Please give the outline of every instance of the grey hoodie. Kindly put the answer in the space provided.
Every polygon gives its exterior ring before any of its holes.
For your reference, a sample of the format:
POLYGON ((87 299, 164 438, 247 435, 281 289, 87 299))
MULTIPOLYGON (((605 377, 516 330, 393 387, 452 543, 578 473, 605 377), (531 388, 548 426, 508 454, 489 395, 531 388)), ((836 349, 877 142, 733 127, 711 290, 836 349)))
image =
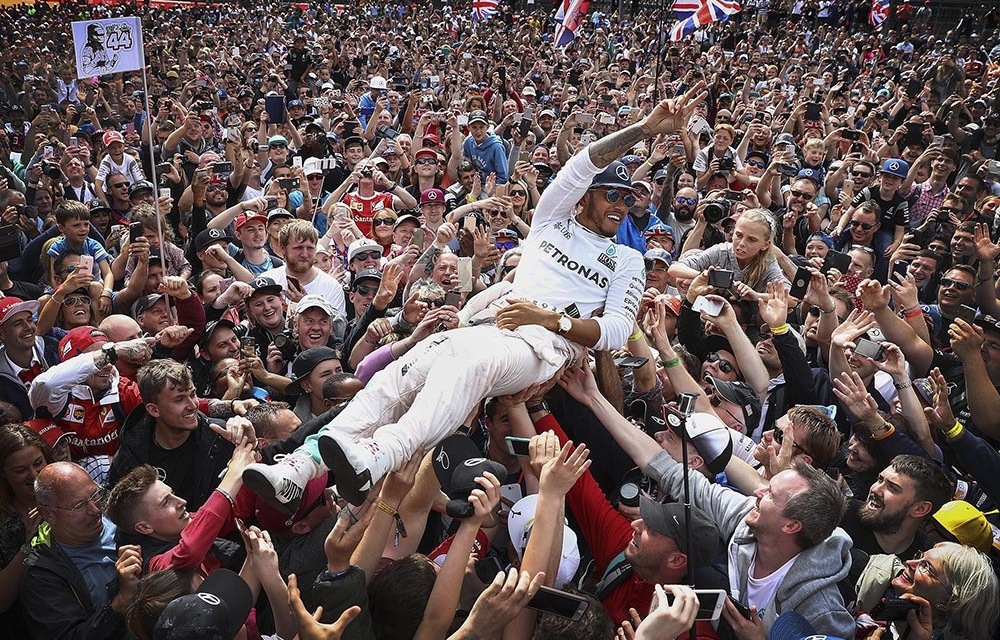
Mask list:
MULTIPOLYGON (((763 622, 766 635, 777 616, 788 611, 796 611, 808 621, 816 634, 825 634, 842 638, 853 638, 855 634, 855 621, 844 605, 837 583, 847 575, 851 565, 850 551, 853 540, 838 527, 829 537, 818 545, 800 552, 777 590, 773 605, 765 612, 763 622)), ((729 561, 730 583, 737 595, 746 593, 750 567, 756 552, 757 542, 743 519, 754 506, 757 500, 710 482, 700 474, 691 473, 689 477, 691 503, 706 512, 718 526, 723 537, 729 537, 729 561)), ((651 460, 644 474, 658 481, 661 488, 679 499, 683 494, 683 468, 664 451, 651 460)))

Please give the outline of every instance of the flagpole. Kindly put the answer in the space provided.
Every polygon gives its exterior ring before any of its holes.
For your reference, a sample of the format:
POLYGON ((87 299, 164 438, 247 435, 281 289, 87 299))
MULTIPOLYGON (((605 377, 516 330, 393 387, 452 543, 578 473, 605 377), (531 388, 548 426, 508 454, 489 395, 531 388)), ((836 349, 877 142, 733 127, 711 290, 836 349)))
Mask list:
POLYGON ((659 103, 660 69, 660 61, 662 56, 661 45, 661 33, 663 22, 663 15, 665 0, 659 0, 657 22, 656 28, 654 31, 655 43, 654 50, 656 57, 654 68, 654 89, 653 102, 654 108, 659 103))

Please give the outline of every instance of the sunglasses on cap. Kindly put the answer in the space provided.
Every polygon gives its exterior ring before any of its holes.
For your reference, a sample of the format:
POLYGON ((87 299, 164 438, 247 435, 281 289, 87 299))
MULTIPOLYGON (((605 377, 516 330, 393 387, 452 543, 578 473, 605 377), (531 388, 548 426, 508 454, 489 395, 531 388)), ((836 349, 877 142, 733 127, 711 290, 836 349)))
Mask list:
POLYGON ((605 191, 605 198, 608 203, 614 204, 622 200, 626 207, 633 207, 636 201, 636 197, 633 194, 616 189, 609 189, 605 191))
POLYGON ((717 352, 713 352, 708 354, 705 359, 706 363, 712 364, 716 364, 720 371, 727 374, 735 372, 735 368, 732 363, 719 356, 717 352))

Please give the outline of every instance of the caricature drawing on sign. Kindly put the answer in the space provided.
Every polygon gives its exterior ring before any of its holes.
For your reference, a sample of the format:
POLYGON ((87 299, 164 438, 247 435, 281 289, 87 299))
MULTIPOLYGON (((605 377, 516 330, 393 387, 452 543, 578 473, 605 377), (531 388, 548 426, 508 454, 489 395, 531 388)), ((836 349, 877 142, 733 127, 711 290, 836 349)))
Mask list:
POLYGON ((87 26, 87 43, 82 53, 83 67, 86 73, 93 73, 99 75, 103 73, 110 73, 118 63, 118 54, 109 52, 105 46, 105 27, 99 24, 92 24, 87 26))

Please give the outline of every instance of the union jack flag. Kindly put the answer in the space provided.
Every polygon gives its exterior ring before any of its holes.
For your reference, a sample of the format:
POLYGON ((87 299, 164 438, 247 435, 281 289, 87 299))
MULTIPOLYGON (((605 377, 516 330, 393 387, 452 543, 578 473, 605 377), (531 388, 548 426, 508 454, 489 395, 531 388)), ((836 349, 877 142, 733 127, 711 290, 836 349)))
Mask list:
POLYGON ((493 16, 497 11, 499 0, 473 0, 472 7, 472 18, 476 20, 486 20, 493 16))
POLYGON ((679 41, 701 27, 716 21, 720 22, 725 21, 732 15, 741 11, 742 7, 736 0, 676 0, 672 8, 678 20, 670 31, 671 40, 679 41))
POLYGON ((563 0, 555 17, 557 24, 554 35, 554 44, 559 47, 567 45, 572 41, 585 18, 586 13, 589 7, 590 0, 563 0))
POLYGON ((878 32, 881 28, 883 23, 884 23, 888 16, 890 5, 890 0, 872 0, 870 16, 870 22, 878 32))

